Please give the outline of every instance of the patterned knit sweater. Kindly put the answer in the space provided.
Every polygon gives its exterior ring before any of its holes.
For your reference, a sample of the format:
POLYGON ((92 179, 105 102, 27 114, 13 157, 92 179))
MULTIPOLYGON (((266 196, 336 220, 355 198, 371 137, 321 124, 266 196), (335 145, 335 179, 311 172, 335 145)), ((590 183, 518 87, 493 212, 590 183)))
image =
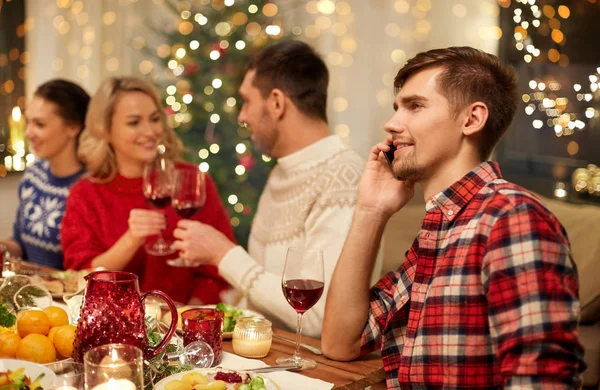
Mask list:
POLYGON ((329 136, 293 154, 280 159, 272 171, 260 199, 250 235, 248 252, 238 246, 228 252, 219 266, 219 271, 231 285, 244 294, 242 305, 260 312, 273 322, 274 327, 295 329, 297 316, 282 294, 281 281, 287 248, 291 246, 303 246, 323 249, 325 274, 325 290, 319 302, 303 315, 303 333, 313 337, 320 337, 326 296, 329 283, 349 229, 356 201, 358 183, 364 166, 360 157, 335 136, 329 136))
POLYGON ((56 177, 50 171, 50 163, 45 160, 38 160, 26 170, 18 189, 19 201, 16 218, 13 227, 13 239, 18 242, 23 251, 23 258, 31 262, 62 269, 63 255, 60 243, 60 229, 65 207, 66 199, 72 185, 83 175, 84 169, 67 177, 56 177))

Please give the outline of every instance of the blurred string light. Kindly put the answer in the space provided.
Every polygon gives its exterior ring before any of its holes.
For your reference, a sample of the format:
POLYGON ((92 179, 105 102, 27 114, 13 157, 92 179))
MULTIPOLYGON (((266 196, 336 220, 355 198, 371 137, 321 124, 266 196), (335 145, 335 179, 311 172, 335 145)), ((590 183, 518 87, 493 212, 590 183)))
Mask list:
MULTIPOLYGON (((25 107, 25 98, 22 93, 23 85, 27 75, 26 67, 29 62, 29 53, 25 48, 24 37, 34 26, 33 19, 29 18, 10 30, 3 28, 4 39, 0 56, 0 69, 2 76, 0 83, 0 98, 3 102, 2 108, 7 116, 1 116, 8 122, 0 123, 0 152, 5 156, 0 162, 0 178, 6 176, 9 171, 23 171, 28 166, 32 164, 35 158, 29 151, 25 139, 25 118, 22 111, 25 107), (14 42, 15 47, 11 47, 14 42), (24 47, 21 51, 20 47, 24 47)), ((12 6, 0 0, 0 12, 10 12, 12 6)), ((89 55, 88 50, 83 50, 83 55, 89 55)))
MULTIPOLYGON (((538 5, 536 0, 515 0, 517 5, 514 9, 513 19, 514 27, 513 36, 517 50, 522 51, 525 62, 529 63, 536 59, 541 62, 543 58, 547 58, 550 62, 555 63, 562 67, 567 67, 570 61, 568 55, 560 53, 559 49, 555 48, 549 49, 547 53, 543 53, 540 49, 536 47, 530 33, 531 29, 536 28, 538 33, 544 37, 548 37, 556 44, 560 46, 564 46, 567 40, 565 35, 561 29, 561 25, 569 18, 571 13, 569 7, 565 5, 561 5, 556 8, 550 4, 546 4, 542 6, 538 5)), ((507 8, 511 5, 511 0, 498 0, 500 6, 507 8)))
MULTIPOLYGON (((339 72, 333 74, 343 74, 343 70, 352 67, 359 47, 354 35, 354 25, 356 16, 349 1, 341 0, 311 0, 305 2, 304 9, 309 17, 306 26, 292 26, 291 31, 292 35, 303 36, 308 40, 315 40, 324 37, 331 37, 334 47, 323 57, 330 69, 340 68, 339 72)), ((342 115, 349 110, 351 104, 347 97, 342 95, 334 97, 332 101, 332 106, 335 112, 342 115)), ((345 124, 343 127, 335 126, 333 131, 343 142, 349 143, 350 128, 345 124)), ((263 155, 263 161, 267 161, 263 155)))
MULTIPOLYGON (((529 87, 532 92, 522 95, 522 101, 529 104, 523 109, 527 115, 534 115, 536 111, 544 113, 547 117, 545 121, 546 125, 554 130, 555 135, 559 137, 572 135, 576 131, 585 129, 586 125, 583 121, 579 120, 576 113, 565 112, 569 102, 568 98, 563 96, 559 96, 562 86, 559 82, 548 76, 545 81, 533 79, 529 81, 529 87)), ((535 118, 532 123, 533 127, 540 130, 544 125, 544 121, 535 118)), ((578 85, 575 85, 576 90, 582 88, 578 85)), ((583 99, 585 99, 584 94, 579 94, 583 99)))
MULTIPOLYGON (((523 59, 528 63, 533 61, 540 62, 548 61, 564 68, 568 67, 570 60, 568 56, 560 52, 560 48, 565 45, 567 38, 561 30, 562 24, 566 23, 571 15, 571 11, 567 5, 554 6, 550 4, 538 5, 536 0, 516 0, 513 17, 515 47, 523 53, 523 59), (553 41, 554 47, 550 49, 543 56, 540 49, 536 47, 530 34, 531 28, 536 28, 538 33, 543 37, 547 37, 553 41)), ((598 110, 590 106, 585 109, 583 116, 578 113, 566 111, 569 101, 565 95, 569 89, 561 90, 563 86, 550 75, 541 80, 537 79, 530 80, 529 85, 531 93, 522 95, 523 102, 527 104, 524 109, 527 115, 534 115, 537 111, 545 114, 547 118, 543 121, 536 119, 532 121, 532 126, 537 129, 542 128, 544 123, 553 130, 556 137, 569 136, 586 128, 588 120, 598 117, 598 110)), ((600 88, 600 66, 594 74, 588 76, 589 83, 573 83, 573 89, 579 102, 586 103, 599 98, 598 92, 600 88)), ((576 142, 572 141, 566 148, 569 155, 576 155, 579 149, 576 142)), ((511 4, 511 0, 499 0, 499 5, 508 8, 511 4)))

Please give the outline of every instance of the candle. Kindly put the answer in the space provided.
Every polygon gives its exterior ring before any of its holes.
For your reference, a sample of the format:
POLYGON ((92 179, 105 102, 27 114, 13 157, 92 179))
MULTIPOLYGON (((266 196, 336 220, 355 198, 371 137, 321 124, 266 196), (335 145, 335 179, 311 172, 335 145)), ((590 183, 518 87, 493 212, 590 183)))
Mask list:
POLYGON ((143 355, 142 350, 134 346, 125 344, 107 344, 95 347, 86 352, 84 356, 84 369, 86 389, 99 390, 143 390, 144 385, 143 372, 143 355))
POLYGON ((25 144, 24 140, 25 122, 19 107, 15 106, 12 111, 11 117, 9 117, 10 139, 10 147, 16 152, 12 159, 11 169, 19 171, 24 170, 23 158, 25 157, 25 144))
POLYGON ((9 118, 10 136, 11 146, 15 149, 19 141, 24 141, 25 122, 20 109, 17 105, 12 110, 11 116, 9 118))
POLYGON ((252 358, 256 358, 263 357, 267 355, 269 351, 271 346, 272 341, 270 338, 266 340, 254 339, 243 340, 241 339, 233 340, 233 349, 236 354, 243 356, 252 358))
POLYGON ((241 318, 237 320, 232 339, 232 343, 234 352, 239 355, 251 358, 258 358, 266 356, 270 350, 272 339, 271 322, 262 318, 241 318))
POLYGON ((96 386, 91 390, 136 390, 134 383, 126 379, 114 379, 110 378, 109 381, 96 386))

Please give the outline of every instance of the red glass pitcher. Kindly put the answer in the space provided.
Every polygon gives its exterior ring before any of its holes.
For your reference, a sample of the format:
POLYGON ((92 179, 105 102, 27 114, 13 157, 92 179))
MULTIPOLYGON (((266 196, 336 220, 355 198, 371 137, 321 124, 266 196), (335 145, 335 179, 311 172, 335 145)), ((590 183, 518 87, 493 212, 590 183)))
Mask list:
POLYGON ((164 299, 168 305, 171 313, 171 318, 177 319, 177 312, 174 302, 164 293, 155 289, 140 295, 137 275, 128 272, 104 271, 98 271, 85 276, 87 284, 78 322, 73 354, 73 359, 82 363, 84 354, 90 349, 97 346, 113 343, 120 343, 133 345, 139 347, 144 353, 145 359, 151 359, 160 353, 170 341, 177 327, 177 321, 172 321, 169 329, 160 344, 153 348, 149 346, 146 329, 145 318, 145 313, 143 301, 150 294, 164 299))

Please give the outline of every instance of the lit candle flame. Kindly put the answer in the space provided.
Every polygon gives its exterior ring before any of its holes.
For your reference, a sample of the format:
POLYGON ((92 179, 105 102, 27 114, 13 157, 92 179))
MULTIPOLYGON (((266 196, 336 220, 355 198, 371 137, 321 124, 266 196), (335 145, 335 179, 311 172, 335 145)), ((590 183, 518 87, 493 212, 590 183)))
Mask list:
POLYGON ((12 112, 12 118, 15 122, 19 122, 21 120, 22 114, 20 109, 18 106, 14 106, 12 112))

